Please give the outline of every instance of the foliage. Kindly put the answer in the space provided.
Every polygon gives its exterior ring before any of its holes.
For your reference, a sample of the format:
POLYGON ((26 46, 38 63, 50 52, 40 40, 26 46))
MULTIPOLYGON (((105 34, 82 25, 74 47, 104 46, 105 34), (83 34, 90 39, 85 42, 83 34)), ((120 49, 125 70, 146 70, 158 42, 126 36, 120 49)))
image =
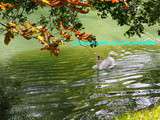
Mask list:
POLYGON ((126 25, 130 28, 126 31, 126 35, 130 36, 136 35, 140 36, 144 31, 145 24, 150 26, 160 23, 160 10, 159 8, 160 4, 160 0, 146 0, 148 1, 140 0, 1 0, 0 5, 0 9, 1 11, 0 16, 6 22, 0 23, 4 28, 5 34, 5 44, 10 44, 8 43, 12 40, 16 34, 20 35, 29 40, 30 39, 35 38, 40 41, 43 46, 42 50, 48 50, 55 55, 59 55, 59 47, 62 43, 70 41, 76 38, 80 40, 89 41, 92 48, 97 46, 96 38, 94 35, 83 32, 82 33, 83 25, 79 19, 79 14, 86 14, 92 9, 96 10, 99 16, 103 19, 110 15, 113 19, 117 21, 120 26, 126 25), (47 9, 46 15, 42 15, 36 22, 30 21, 28 20, 28 16, 35 13, 39 8, 47 9))
POLYGON ((116 120, 159 120, 160 118, 160 106, 150 109, 143 110, 133 113, 127 113, 115 119, 116 120))

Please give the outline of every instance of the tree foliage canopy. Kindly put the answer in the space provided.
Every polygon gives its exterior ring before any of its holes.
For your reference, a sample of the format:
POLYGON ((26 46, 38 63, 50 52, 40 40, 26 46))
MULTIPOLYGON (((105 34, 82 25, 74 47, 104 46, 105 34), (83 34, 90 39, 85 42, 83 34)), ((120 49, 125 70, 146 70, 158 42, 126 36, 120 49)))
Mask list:
POLYGON ((37 39, 43 46, 42 50, 48 50, 54 54, 54 55, 58 55, 60 50, 59 51, 59 46, 66 42, 76 38, 80 40, 89 41, 91 47, 95 47, 97 45, 96 38, 94 35, 83 32, 80 30, 84 29, 82 24, 79 18, 79 14, 88 14, 90 10, 95 10, 99 16, 103 19, 110 16, 121 26, 126 25, 130 28, 126 31, 126 35, 130 36, 136 35, 140 36, 144 31, 144 26, 146 25, 150 26, 160 24, 160 0, 1 0, 0 5, 0 18, 5 22, 0 22, 0 24, 2 27, 1 31, 5 32, 5 37, 4 42, 7 46, 14 37, 16 35, 22 35, 25 39, 29 40, 33 38, 37 39), (28 16, 35 13, 39 8, 48 9, 46 15, 43 15, 35 22, 28 20, 28 16))

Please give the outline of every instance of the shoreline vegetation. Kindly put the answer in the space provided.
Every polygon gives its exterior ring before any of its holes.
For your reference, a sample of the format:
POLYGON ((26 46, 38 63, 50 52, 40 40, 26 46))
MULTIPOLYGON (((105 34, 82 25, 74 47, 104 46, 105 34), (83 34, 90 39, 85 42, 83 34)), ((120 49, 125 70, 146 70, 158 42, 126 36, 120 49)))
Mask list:
POLYGON ((130 112, 123 114, 116 118, 114 119, 117 120, 160 120, 160 106, 156 106, 152 108, 148 108, 140 110, 136 112, 130 112))

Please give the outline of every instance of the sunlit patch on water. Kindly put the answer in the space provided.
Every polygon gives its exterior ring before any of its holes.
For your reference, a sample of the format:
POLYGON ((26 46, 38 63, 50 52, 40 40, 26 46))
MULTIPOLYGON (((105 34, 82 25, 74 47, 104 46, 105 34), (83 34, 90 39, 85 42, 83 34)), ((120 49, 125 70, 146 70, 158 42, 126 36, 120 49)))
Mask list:
POLYGON ((1 75, 5 80, 20 81, 20 87, 17 91, 18 95, 22 101, 16 104, 12 107, 11 112, 13 119, 20 119, 26 116, 26 118, 34 118, 52 120, 54 118, 56 120, 60 120, 83 119, 81 120, 102 119, 111 120, 115 116, 123 113, 130 110, 137 110, 145 108, 151 106, 155 104, 159 101, 160 97, 160 81, 159 83, 160 75, 160 54, 158 51, 150 52, 143 51, 137 52, 133 52, 123 51, 118 54, 122 57, 116 58, 117 64, 114 69, 107 71, 95 71, 91 68, 95 63, 93 56, 89 56, 88 54, 81 52, 77 55, 78 54, 66 54, 66 56, 62 56, 53 59, 52 57, 45 55, 41 55, 39 58, 39 54, 23 54, 23 56, 18 56, 13 59, 3 66, 4 70, 1 71, 1 75), (25 116, 20 116, 23 114, 25 116))
POLYGON ((137 83, 133 84, 126 86, 128 88, 138 88, 151 87, 152 85, 144 83, 137 83))

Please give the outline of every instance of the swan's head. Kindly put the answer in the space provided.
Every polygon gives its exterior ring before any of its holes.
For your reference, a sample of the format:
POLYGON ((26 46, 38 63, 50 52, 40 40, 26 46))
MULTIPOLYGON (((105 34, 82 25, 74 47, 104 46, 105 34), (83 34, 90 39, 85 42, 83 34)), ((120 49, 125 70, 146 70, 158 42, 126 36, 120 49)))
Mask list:
POLYGON ((98 54, 97 59, 98 60, 102 59, 101 58, 98 54))
POLYGON ((116 52, 112 51, 110 52, 109 52, 108 56, 110 57, 114 57, 118 55, 116 52))

